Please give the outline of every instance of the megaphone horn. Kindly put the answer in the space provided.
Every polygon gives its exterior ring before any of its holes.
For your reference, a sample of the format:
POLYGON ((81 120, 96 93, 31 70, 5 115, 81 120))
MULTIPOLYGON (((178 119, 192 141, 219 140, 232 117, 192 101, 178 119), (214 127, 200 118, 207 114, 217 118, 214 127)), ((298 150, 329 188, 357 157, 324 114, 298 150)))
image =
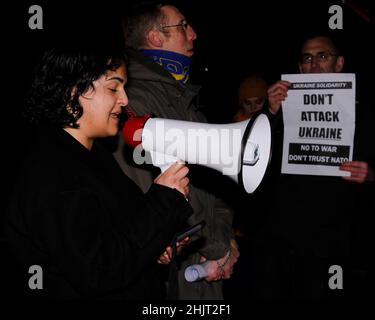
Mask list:
POLYGON ((152 118, 148 115, 141 117, 131 117, 124 123, 123 134, 126 144, 136 148, 140 145, 143 149, 151 154, 152 163, 163 171, 175 161, 180 160, 209 167, 219 171, 229 176, 236 182, 242 185, 247 193, 253 193, 261 183, 270 161, 271 153, 271 127, 267 114, 260 113, 245 121, 229 124, 213 124, 156 118, 152 118))

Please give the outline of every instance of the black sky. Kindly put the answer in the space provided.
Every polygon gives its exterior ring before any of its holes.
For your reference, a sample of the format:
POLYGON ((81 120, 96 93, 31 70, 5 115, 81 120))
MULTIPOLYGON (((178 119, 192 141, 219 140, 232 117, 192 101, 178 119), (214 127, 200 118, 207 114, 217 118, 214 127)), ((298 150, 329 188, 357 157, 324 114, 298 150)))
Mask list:
MULTIPOLYGON (((198 35, 195 45, 192 79, 194 83, 202 85, 201 103, 206 106, 205 112, 211 122, 229 122, 236 104, 236 91, 241 80, 248 73, 254 71, 261 72, 270 84, 279 79, 282 73, 298 73, 296 60, 301 38, 313 30, 328 30, 329 10, 330 5, 339 4, 343 9, 343 30, 337 30, 333 32, 344 40, 346 57, 346 72, 355 72, 364 89, 372 89, 374 82, 372 74, 374 69, 373 26, 368 23, 351 9, 340 1, 297 1, 241 0, 221 1, 185 0, 176 0, 175 2, 183 11, 198 35)), ((5 143, 6 148, 15 151, 22 147, 18 145, 18 132, 22 132, 22 124, 19 120, 19 114, 23 104, 23 97, 32 76, 35 63, 45 48, 54 43, 70 45, 72 37, 99 36, 109 42, 121 40, 120 18, 122 13, 126 12, 133 1, 52 1, 48 0, 5 3, 4 14, 8 19, 1 21, 2 39, 2 64, 5 77, 3 88, 3 116, 2 136, 7 137, 5 143), (35 3, 43 8, 43 30, 30 30, 28 26, 29 7, 35 3)), ((352 0, 358 7, 370 11, 369 1, 361 0, 352 0)))

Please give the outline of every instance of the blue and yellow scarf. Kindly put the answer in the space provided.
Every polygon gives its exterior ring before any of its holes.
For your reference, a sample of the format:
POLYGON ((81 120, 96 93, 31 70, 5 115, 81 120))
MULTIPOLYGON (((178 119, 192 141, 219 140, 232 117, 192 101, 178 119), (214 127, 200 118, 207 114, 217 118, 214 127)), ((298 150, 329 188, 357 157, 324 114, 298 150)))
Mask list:
POLYGON ((161 50, 142 49, 141 52, 146 56, 153 59, 153 61, 160 65, 173 76, 176 80, 178 82, 182 85, 186 84, 189 78, 190 68, 192 58, 181 54, 169 51, 161 50))

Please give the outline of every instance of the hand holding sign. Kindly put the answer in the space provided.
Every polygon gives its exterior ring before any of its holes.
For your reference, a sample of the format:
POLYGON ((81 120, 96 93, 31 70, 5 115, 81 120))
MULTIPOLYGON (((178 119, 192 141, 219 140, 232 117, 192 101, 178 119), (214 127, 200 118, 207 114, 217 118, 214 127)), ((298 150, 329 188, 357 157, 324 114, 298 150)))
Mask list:
POLYGON ((273 85, 269 88, 267 94, 268 92, 269 109, 272 114, 276 114, 279 110, 281 106, 281 103, 286 99, 288 95, 287 92, 289 87, 291 83, 288 81, 283 80, 279 80, 273 85))
POLYGON ((361 161, 349 161, 344 163, 340 165, 340 170, 347 171, 351 173, 351 175, 346 177, 342 177, 346 180, 351 181, 359 183, 364 183, 365 181, 372 182, 374 181, 374 173, 371 167, 368 166, 368 163, 361 161))

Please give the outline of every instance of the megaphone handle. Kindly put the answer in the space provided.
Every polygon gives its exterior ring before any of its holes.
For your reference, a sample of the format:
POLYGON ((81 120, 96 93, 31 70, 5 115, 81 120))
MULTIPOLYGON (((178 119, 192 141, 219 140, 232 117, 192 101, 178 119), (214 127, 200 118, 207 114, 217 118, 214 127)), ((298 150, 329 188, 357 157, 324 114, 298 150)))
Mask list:
POLYGON ((166 171, 173 163, 167 163, 163 165, 158 165, 158 166, 161 170, 162 173, 166 171))
POLYGON ((151 151, 153 152, 150 152, 153 165, 158 167, 162 170, 160 171, 163 172, 167 170, 172 164, 181 160, 177 158, 170 155, 163 154, 159 152, 151 151))
MULTIPOLYGON (((150 152, 152 161, 154 166, 156 166, 160 168, 162 173, 166 171, 173 163, 181 161, 181 160, 177 158, 170 155, 166 155, 158 152, 152 151, 153 152, 150 152)), ((187 197, 185 197, 186 201, 189 201, 187 197)))

